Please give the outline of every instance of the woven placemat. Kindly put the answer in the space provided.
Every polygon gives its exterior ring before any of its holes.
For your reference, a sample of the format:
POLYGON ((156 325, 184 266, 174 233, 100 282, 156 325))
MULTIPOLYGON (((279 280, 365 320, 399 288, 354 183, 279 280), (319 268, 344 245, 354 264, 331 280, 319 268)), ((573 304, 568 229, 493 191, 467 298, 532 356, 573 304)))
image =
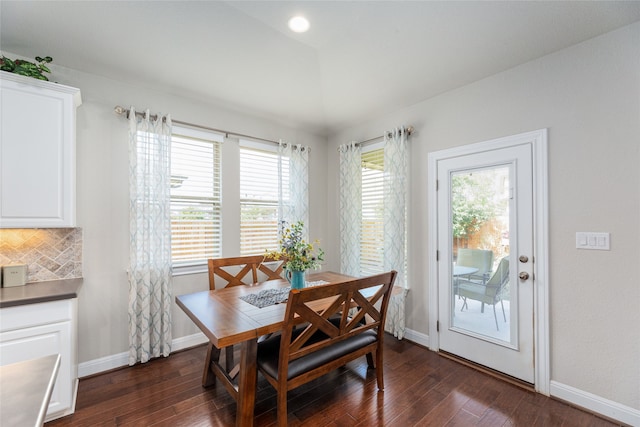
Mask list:
POLYGON ((280 303, 285 302, 288 298, 290 287, 275 289, 269 289, 263 290, 259 292, 246 295, 239 297, 244 301, 260 308, 280 303))
MULTIPOLYGON (((281 303, 286 302, 288 298, 290 287, 275 289, 267 289, 254 293, 248 295, 240 296, 240 299, 257 307, 261 308, 281 303)), ((305 287, 314 286, 329 283, 321 280, 322 281, 306 282, 305 287)))

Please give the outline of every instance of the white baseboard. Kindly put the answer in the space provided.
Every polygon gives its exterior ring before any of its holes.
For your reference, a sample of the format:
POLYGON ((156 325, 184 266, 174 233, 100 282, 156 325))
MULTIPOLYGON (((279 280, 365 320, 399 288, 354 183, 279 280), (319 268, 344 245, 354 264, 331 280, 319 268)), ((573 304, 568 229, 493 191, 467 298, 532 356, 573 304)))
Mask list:
POLYGON ((172 342, 172 351, 177 351, 185 349, 199 345, 207 343, 208 341, 207 337, 203 333, 199 332, 198 333, 191 335, 174 339, 172 342))
POLYGON ((124 352, 113 355, 107 356, 78 364, 78 377, 81 378, 128 365, 128 352, 124 352))
MULTIPOLYGON (((81 363, 78 366, 78 377, 80 378, 96 374, 124 366, 128 366, 129 360, 129 356, 128 352, 124 352, 81 363)), ((172 351, 177 351, 205 343, 208 341, 206 337, 203 333, 197 333, 193 335, 177 338, 172 341, 172 351)))
POLYGON ((405 338, 410 341, 415 342, 415 343, 423 346, 429 348, 429 336, 426 334, 421 333, 410 329, 406 329, 405 332, 405 338))
POLYGON ((551 381, 550 386, 550 394, 554 397, 609 418, 632 426, 636 426, 640 427, 640 410, 635 409, 621 404, 561 383, 555 381, 551 381))

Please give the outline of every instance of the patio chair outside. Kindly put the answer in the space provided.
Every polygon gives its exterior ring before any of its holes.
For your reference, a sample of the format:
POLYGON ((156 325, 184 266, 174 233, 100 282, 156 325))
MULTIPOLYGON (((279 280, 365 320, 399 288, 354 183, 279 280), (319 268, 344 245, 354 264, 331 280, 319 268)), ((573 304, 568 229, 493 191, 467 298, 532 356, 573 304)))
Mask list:
POLYGON ((500 301, 502 308, 504 321, 506 322, 506 317, 502 297, 503 291, 506 285, 509 281, 509 258, 505 257, 501 259, 496 270, 486 283, 482 283, 475 281, 459 279, 457 286, 457 294, 465 300, 463 305, 461 311, 467 306, 466 301, 467 298, 482 302, 481 312, 484 312, 484 304, 489 304, 493 306, 494 318, 498 332, 499 328, 495 306, 500 301))
POLYGON ((473 281, 478 281, 485 283, 490 277, 493 266, 494 255, 491 250, 459 248, 456 263, 456 265, 461 266, 478 268, 478 271, 468 276, 467 279, 473 281))

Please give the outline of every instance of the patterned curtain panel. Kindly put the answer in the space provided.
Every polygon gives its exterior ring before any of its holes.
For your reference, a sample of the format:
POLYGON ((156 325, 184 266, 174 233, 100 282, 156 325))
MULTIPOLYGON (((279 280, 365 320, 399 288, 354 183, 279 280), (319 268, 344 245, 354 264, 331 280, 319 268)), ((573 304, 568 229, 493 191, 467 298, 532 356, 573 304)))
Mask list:
POLYGON ((308 181, 309 169, 308 162, 310 148, 303 146, 280 142, 278 151, 279 159, 279 199, 280 203, 279 214, 279 221, 284 220, 290 223, 304 221, 305 232, 308 236, 309 206, 309 200, 308 181))
POLYGON ((147 362, 150 358, 169 355, 171 350, 171 280, 170 183, 170 158, 171 124, 170 117, 157 116, 157 120, 151 120, 148 109, 143 119, 137 118, 134 109, 130 108, 130 122, 129 141, 130 220, 129 309, 129 365, 139 362, 147 362))
POLYGON ((362 182, 361 149, 355 142, 339 146, 340 190, 339 198, 340 208, 340 249, 341 269, 342 273, 358 277, 360 276, 360 244, 362 208, 362 182))
POLYGON ((407 291, 406 273, 407 269, 407 206, 409 173, 408 172, 408 134, 404 128, 396 129, 385 133, 384 150, 384 271, 395 270, 399 273, 396 278, 395 286, 402 287, 404 291, 391 297, 388 309, 385 330, 393 334, 399 339, 403 339, 405 332, 405 303, 407 291))

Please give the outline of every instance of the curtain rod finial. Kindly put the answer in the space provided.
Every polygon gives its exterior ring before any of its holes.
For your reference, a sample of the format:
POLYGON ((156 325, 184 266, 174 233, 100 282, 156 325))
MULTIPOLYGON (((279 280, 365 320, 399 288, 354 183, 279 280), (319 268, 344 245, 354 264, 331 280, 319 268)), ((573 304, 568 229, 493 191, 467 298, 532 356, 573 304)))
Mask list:
POLYGON ((121 115, 126 113, 126 109, 118 105, 118 106, 115 107, 114 110, 115 113, 121 115))

